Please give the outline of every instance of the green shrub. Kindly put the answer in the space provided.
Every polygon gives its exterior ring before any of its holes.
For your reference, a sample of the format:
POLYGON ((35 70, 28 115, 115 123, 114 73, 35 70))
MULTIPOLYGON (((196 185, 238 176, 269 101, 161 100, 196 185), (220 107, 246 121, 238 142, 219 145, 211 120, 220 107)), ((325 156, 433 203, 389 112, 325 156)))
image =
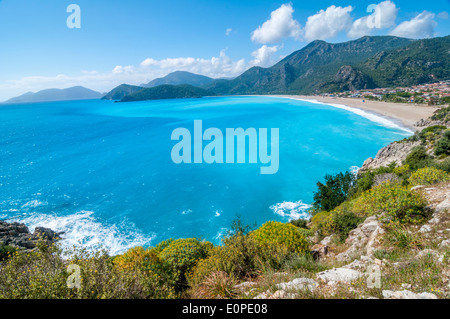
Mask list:
POLYGON ((430 185, 441 182, 446 181, 450 179, 449 174, 444 171, 437 169, 433 167, 426 167, 413 172, 408 180, 411 186, 424 185, 430 185))
POLYGON ((425 147, 421 146, 415 146, 407 156, 404 162, 405 165, 409 165, 409 166, 412 170, 416 170, 430 165, 432 163, 432 159, 431 157, 426 151, 425 147))
POLYGON ((173 271, 175 282, 175 288, 177 291, 181 291, 187 287, 186 278, 186 274, 196 265, 198 261, 207 257, 207 246, 198 240, 193 238, 189 238, 187 239, 180 239, 172 241, 167 247, 163 249, 159 255, 159 257, 170 265, 173 271))
POLYGON ((424 128, 419 134, 420 138, 424 141, 432 141, 439 137, 440 136, 442 131, 446 129, 446 126, 440 125, 434 125, 436 126, 432 126, 424 128))
POLYGON ((439 169, 448 173, 450 173, 450 158, 447 158, 441 162, 437 162, 432 166, 438 169, 439 169))
POLYGON ((345 211, 337 211, 332 214, 331 230, 328 232, 332 233, 337 234, 340 242, 344 242, 347 238, 350 231, 356 228, 360 224, 364 221, 364 217, 357 216, 354 212, 343 210, 345 211))
POLYGON ((363 217, 385 213, 385 219, 390 220, 399 221, 403 223, 416 223, 423 222, 427 215, 424 210, 426 203, 419 193, 412 191, 405 187, 397 183, 386 182, 370 190, 363 193, 359 198, 354 201, 352 209, 357 215, 363 217))
POLYGON ((449 121, 450 119, 450 107, 445 107, 447 108, 442 108, 438 110, 432 115, 431 119, 434 121, 449 121))
POLYGON ((305 238, 306 238, 310 237, 314 235, 314 233, 312 229, 302 228, 298 228, 298 232, 305 238))
POLYGON ((321 237, 325 237, 331 234, 327 231, 331 228, 328 226, 331 222, 332 220, 332 216, 331 212, 327 212, 325 211, 317 214, 312 217, 311 221, 312 225, 311 228, 313 232, 313 233, 318 232, 321 237))
POLYGON ((363 173, 359 175, 356 181, 356 185, 355 186, 351 191, 352 196, 358 195, 365 191, 366 191, 372 188, 374 181, 375 174, 372 171, 368 171, 363 173))
POLYGON ((446 130, 448 131, 445 131, 442 138, 438 140, 436 144, 434 149, 435 155, 439 156, 440 155, 446 155, 446 156, 450 155, 450 130, 446 130))
POLYGON ((175 297, 172 289, 160 280, 158 276, 152 273, 143 271, 138 268, 132 270, 124 269, 115 266, 111 257, 103 251, 98 251, 94 253, 89 253, 84 250, 71 251, 63 255, 61 250, 56 246, 47 247, 43 250, 41 245, 39 250, 28 253, 17 251, 4 263, 0 263, 0 299, 102 299, 106 298, 117 299, 171 298, 175 297), (70 275, 67 271, 68 264, 77 264, 80 268, 81 288, 67 288, 67 281, 70 275))
POLYGON ((130 270, 138 268, 143 269, 156 257, 154 252, 151 251, 142 247, 135 247, 130 249, 126 252, 113 258, 113 262, 119 269, 126 270, 130 270))
POLYGON ((250 236, 255 239, 258 243, 262 245, 275 246, 282 246, 286 247, 290 251, 300 254, 308 252, 308 243, 306 239, 299 233, 296 227, 291 224, 287 224, 273 221, 269 221, 256 230, 250 233, 250 236))
POLYGON ((401 177, 408 173, 410 171, 410 167, 407 163, 407 165, 400 166, 394 169, 393 172, 395 174, 401 177))
POLYGON ((222 255, 220 251, 224 247, 216 247, 211 253, 211 255, 204 259, 199 260, 199 261, 192 269, 187 275, 188 282, 191 287, 195 287, 202 283, 206 277, 208 277, 211 273, 224 270, 227 268, 223 266, 223 262, 220 257, 222 255))
POLYGON ((307 229, 307 225, 308 221, 304 219, 296 219, 298 220, 294 220, 290 221, 290 223, 299 228, 307 229))

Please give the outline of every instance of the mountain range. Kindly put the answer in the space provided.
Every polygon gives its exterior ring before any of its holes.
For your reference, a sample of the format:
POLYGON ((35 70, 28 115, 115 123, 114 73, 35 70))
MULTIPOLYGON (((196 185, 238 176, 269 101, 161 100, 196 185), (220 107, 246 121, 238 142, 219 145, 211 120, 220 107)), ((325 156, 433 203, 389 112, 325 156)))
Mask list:
POLYGON ((253 67, 233 80, 217 80, 207 87, 218 94, 304 94, 336 92, 359 89, 367 89, 402 85, 407 86, 449 79, 450 75, 450 37, 419 40, 413 40, 389 36, 367 37, 343 43, 333 44, 318 40, 312 42, 302 49, 291 54, 270 68, 253 67))
POLYGON ((64 89, 48 89, 36 92, 37 93, 28 92, 20 96, 9 99, 4 103, 22 103, 41 102, 60 101, 73 100, 94 99, 98 99, 102 97, 102 93, 94 91, 84 87, 80 86, 77 86, 64 89))
MULTIPOLYGON (((319 40, 313 41, 300 50, 294 52, 271 67, 252 67, 236 78, 230 79, 214 79, 204 76, 183 71, 178 71, 140 86, 122 84, 103 96, 103 99, 122 101, 131 101, 147 99, 195 97, 217 95, 260 94, 319 94, 354 90, 416 85, 450 79, 450 36, 429 39, 415 40, 390 36, 366 36, 359 39, 342 43, 329 43, 319 40)), ((28 93, 8 101, 9 103, 47 101, 71 99, 100 98, 100 93, 79 87, 62 90, 51 89, 33 93, 28 93)))

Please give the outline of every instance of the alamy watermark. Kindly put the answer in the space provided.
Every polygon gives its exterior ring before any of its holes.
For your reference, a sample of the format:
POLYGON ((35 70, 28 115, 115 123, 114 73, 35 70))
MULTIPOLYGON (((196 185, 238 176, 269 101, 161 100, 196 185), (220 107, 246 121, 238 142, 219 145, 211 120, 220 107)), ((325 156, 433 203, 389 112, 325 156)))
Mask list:
POLYGON ((81 267, 75 264, 69 264, 67 268, 67 273, 69 273, 70 274, 66 282, 68 288, 70 289, 77 288, 77 289, 81 288, 81 267))
POLYGON ((68 13, 72 13, 67 17, 66 24, 69 29, 79 28, 77 29, 81 28, 81 9, 79 5, 75 4, 71 4, 67 7, 66 12, 68 13))
POLYGON ((371 29, 378 29, 382 28, 381 19, 381 15, 382 13, 380 9, 379 10, 379 5, 374 4, 370 4, 367 8, 367 12, 372 14, 373 15, 369 16, 366 22, 367 23, 367 27, 371 29))
POLYGON ((226 128, 225 135, 220 129, 212 127, 207 129, 203 132, 203 124, 201 120, 195 120, 193 134, 186 128, 176 128, 172 133, 171 140, 179 142, 174 145, 171 152, 172 161, 177 164, 204 163, 210 164, 237 163, 261 164, 260 174, 277 174, 279 167, 279 128, 270 128, 270 143, 268 142, 268 128, 248 128, 245 130, 242 128, 226 128), (209 141, 205 146, 202 143, 209 141))

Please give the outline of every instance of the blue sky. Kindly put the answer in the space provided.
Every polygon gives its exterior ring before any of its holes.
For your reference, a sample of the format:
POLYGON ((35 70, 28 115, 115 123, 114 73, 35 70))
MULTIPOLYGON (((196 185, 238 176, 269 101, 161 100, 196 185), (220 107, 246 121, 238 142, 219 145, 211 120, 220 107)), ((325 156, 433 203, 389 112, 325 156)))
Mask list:
POLYGON ((156 1, 152 0, 0 0, 0 101, 30 91, 53 87, 63 88, 75 85, 81 85, 100 91, 107 91, 120 83, 140 84, 176 70, 185 70, 215 77, 230 77, 238 75, 253 65, 269 66, 315 39, 321 39, 331 42, 347 41, 365 35, 395 35, 413 38, 422 38, 448 35, 450 28, 450 0, 418 1, 414 0, 370 1, 359 0, 281 1, 249 0, 231 1, 196 0, 185 1, 173 0, 156 1), (66 8, 73 3, 81 7, 81 28, 69 29, 66 24, 67 16, 66 8), (368 13, 368 7, 372 3, 374 11, 368 13))

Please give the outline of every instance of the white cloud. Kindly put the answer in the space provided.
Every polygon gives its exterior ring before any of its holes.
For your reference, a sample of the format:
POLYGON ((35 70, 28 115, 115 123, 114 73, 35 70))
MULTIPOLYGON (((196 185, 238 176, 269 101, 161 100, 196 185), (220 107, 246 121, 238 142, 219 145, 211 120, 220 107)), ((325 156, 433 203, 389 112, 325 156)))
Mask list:
POLYGON ((227 28, 225 34, 227 35, 225 36, 229 36, 232 32, 234 30, 231 28, 227 28))
POLYGON ((394 29, 390 34, 396 36, 416 39, 423 38, 429 38, 435 36, 435 32, 434 30, 437 24, 434 20, 435 14, 427 11, 423 11, 411 20, 403 22, 394 29))
POLYGON ((301 27, 299 23, 293 18, 293 13, 294 11, 291 4, 283 4, 281 7, 271 13, 270 19, 265 22, 256 30, 252 32, 251 40, 258 43, 274 43, 278 42, 284 38, 291 37, 298 38, 301 33, 301 27))
POLYGON ((278 46, 272 46, 270 47, 266 45, 263 45, 263 46, 251 53, 254 58, 255 59, 250 62, 251 65, 256 66, 268 67, 274 64, 274 62, 272 58, 275 53, 282 47, 278 46))
POLYGON ((190 57, 170 58, 159 60, 148 58, 141 62, 140 66, 147 71, 154 71, 163 70, 166 74, 175 71, 187 71, 204 75, 217 78, 220 77, 230 77, 238 75, 247 69, 247 66, 244 59, 236 61, 231 60, 226 54, 224 49, 220 53, 219 57, 213 57, 210 59, 194 58, 190 57))
POLYGON ((130 65, 126 66, 117 65, 111 71, 102 73, 95 71, 84 71, 77 75, 66 75, 62 74, 54 76, 30 76, 15 80, 10 80, 0 84, 0 101, 31 91, 35 92, 43 89, 52 88, 64 88, 79 85, 102 92, 106 92, 123 83, 138 85, 146 83, 155 78, 164 76, 172 72, 180 70, 187 71, 216 78, 227 77, 234 77, 242 73, 249 68, 252 64, 246 63, 244 59, 235 61, 226 55, 225 50, 222 50, 219 56, 208 59, 185 57, 157 60, 150 58, 144 60, 137 66, 130 65))
POLYGON ((440 19, 446 20, 449 19, 449 13, 445 11, 441 12, 436 16, 440 19))
POLYGON ((389 1, 384 1, 373 7, 369 6, 368 9, 374 9, 373 13, 369 15, 359 19, 353 22, 352 27, 348 33, 349 38, 358 38, 366 35, 370 35, 374 29, 380 29, 393 27, 399 10, 393 2, 388 0, 389 1))
POLYGON ((349 12, 352 12, 353 8, 352 6, 342 7, 337 7, 333 5, 324 10, 321 10, 316 14, 312 16, 308 17, 305 27, 304 32, 304 37, 309 41, 318 39, 323 40, 331 38, 335 36, 342 31, 347 30, 351 27, 352 23, 352 19, 349 12))

